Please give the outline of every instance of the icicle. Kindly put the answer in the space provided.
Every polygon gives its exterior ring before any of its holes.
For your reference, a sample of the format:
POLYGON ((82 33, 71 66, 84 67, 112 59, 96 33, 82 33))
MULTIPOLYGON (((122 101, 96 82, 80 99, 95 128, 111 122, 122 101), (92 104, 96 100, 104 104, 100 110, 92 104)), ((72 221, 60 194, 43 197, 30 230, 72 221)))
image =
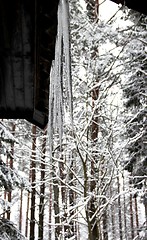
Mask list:
POLYGON ((49 148, 49 155, 50 159, 52 158, 52 154, 53 138, 53 109, 54 99, 53 95, 54 87, 53 83, 54 77, 54 69, 52 66, 50 76, 50 82, 49 97, 49 109, 48 124, 48 132, 49 148))
POLYGON ((55 73, 54 80, 54 113, 54 128, 58 122, 58 114, 60 110, 58 107, 59 107, 59 103, 60 91, 61 73, 62 57, 62 37, 63 39, 62 28, 61 16, 62 14, 61 3, 59 3, 58 12, 58 27, 56 43, 55 56, 54 73, 55 73))
POLYGON ((70 44, 70 37, 69 20, 69 5, 68 0, 61 0, 62 4, 62 18, 63 36, 64 53, 65 55, 65 65, 67 77, 68 84, 69 104, 71 117, 72 125, 73 123, 73 109, 72 92, 72 83, 71 66, 71 61, 70 44))
MULTIPOLYGON (((71 123, 73 123, 72 116, 73 109, 72 104, 72 89, 71 70, 71 66, 70 45, 69 22, 69 10, 68 1, 66 0, 60 0, 58 8, 58 27, 56 43, 55 54, 55 60, 53 64, 50 76, 49 102, 49 125, 48 129, 50 138, 50 150, 52 142, 51 137, 53 140, 53 129, 59 133, 59 139, 60 145, 62 144, 63 126, 63 89, 65 85, 66 85, 64 81, 66 80, 67 82, 67 88, 68 92, 67 96, 69 109, 71 117, 71 123), (63 68, 65 73, 63 77, 63 68), (64 65, 63 62, 63 58, 64 60, 64 65)), ((65 103, 66 99, 64 99, 65 103)))

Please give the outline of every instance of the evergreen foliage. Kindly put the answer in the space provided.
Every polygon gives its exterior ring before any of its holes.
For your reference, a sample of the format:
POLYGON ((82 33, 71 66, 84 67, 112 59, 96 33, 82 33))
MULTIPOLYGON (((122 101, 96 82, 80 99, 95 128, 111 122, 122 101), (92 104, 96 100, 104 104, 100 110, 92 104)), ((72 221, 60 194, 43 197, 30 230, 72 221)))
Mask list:
MULTIPOLYGON (((11 133, 8 129, 8 126, 6 126, 2 123, 0 123, 0 145, 1 149, 0 154, 1 152, 0 163, 0 189, 2 193, 3 189, 6 192, 10 192, 16 188, 25 188, 28 190, 30 189, 29 184, 26 180, 27 179, 23 178, 19 172, 13 168, 12 168, 5 163, 3 159, 11 158, 14 159, 14 156, 12 150, 12 145, 15 143, 19 144, 18 143, 18 142, 11 133)), ((0 239, 7 240, 24 240, 25 238, 19 231, 14 224, 14 223, 9 220, 10 219, 1 218, 0 221, 0 239)), ((1 199, 0 203, 2 208, 4 209, 8 207, 9 209, 9 203, 4 200, 1 199)))
MULTIPOLYGON (((69 31, 67 19, 62 19, 63 13, 67 12, 67 8, 59 8, 60 19, 55 61, 51 74, 50 88, 49 125, 47 134, 23 120, 16 120, 12 122, 5 119, 0 126, 0 145, 1 149, 0 168, 0 187, 4 200, 0 199, 2 208, 1 216, 7 217, 7 209, 12 211, 11 215, 16 217, 15 221, 19 226, 19 230, 23 232, 27 238, 31 240, 35 238, 40 240, 53 239, 72 239, 85 240, 102 239, 108 240, 113 239, 146 239, 145 232, 146 225, 144 221, 147 215, 146 192, 145 184, 146 178, 146 158, 147 154, 146 143, 146 117, 147 113, 146 104, 146 43, 145 18, 133 12, 129 16, 126 9, 108 22, 104 22, 97 18, 96 0, 85 0, 87 8, 83 10, 79 0, 70 0, 69 4, 70 10, 71 50, 69 46, 69 31), (20 173, 25 174, 31 183, 31 193, 22 190, 30 187, 20 173), (14 194, 9 202, 5 203, 6 197, 10 192, 14 194), (71 89, 70 73, 70 66, 72 70, 73 99, 71 89), (10 133, 9 128, 15 122, 15 134, 10 133), (71 101, 73 105, 73 127, 70 117, 72 110, 71 101), (10 168, 8 160, 13 160, 14 166, 10 168)), ((0 240, 20 240, 24 239, 13 223, 7 219, 0 218, 0 240)))
POLYGON ((0 221, 0 240, 25 240, 25 238, 18 230, 14 224, 14 223, 6 219, 1 218, 0 221))
POLYGON ((137 44, 136 49, 135 46, 130 47, 130 57, 135 60, 129 65, 135 70, 131 74, 127 79, 124 86, 123 90, 125 101, 125 107, 127 111, 127 118, 125 119, 126 129, 126 136, 129 140, 127 147, 129 156, 125 167, 132 175, 134 179, 133 182, 139 189, 145 181, 147 174, 147 131, 147 94, 146 96, 147 90, 147 73, 146 75, 147 67, 147 60, 145 44, 145 33, 146 17, 141 15, 137 14, 130 19, 138 22, 132 34, 134 40, 135 36, 142 43, 137 44))
MULTIPOLYGON (((26 179, 21 176, 17 170, 10 168, 1 158, 0 161, 0 188, 3 188, 4 186, 5 191, 11 192, 9 191, 11 191, 16 187, 29 189, 29 184, 26 180, 26 179)), ((14 157, 11 152, 11 148, 9 148, 9 144, 14 143, 14 142, 18 143, 18 142, 7 128, 1 123, 0 124, 0 138, 1 154, 4 154, 4 156, 14 158, 14 157)))
POLYGON ((29 185, 25 178, 24 178, 14 169, 12 169, 9 167, 0 159, 0 188, 3 188, 4 186, 5 191, 9 192, 13 190, 14 190, 15 187, 23 188, 27 188, 29 191, 29 185))

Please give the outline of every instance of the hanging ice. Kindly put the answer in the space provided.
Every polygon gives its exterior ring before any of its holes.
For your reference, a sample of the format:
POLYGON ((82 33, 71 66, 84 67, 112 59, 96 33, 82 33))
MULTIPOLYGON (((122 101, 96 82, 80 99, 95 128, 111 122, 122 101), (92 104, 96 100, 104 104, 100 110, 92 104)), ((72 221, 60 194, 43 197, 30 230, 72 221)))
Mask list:
POLYGON ((63 131, 63 127, 64 105, 69 106, 69 108, 71 119, 71 124, 72 122, 72 114, 73 110, 72 103, 72 90, 71 67, 70 44, 70 40, 69 17, 69 7, 68 0, 60 0, 58 8, 58 27, 56 43, 55 54, 55 59, 53 63, 51 72, 50 77, 49 102, 49 122, 48 127, 49 134, 50 150, 52 145, 53 131, 56 130, 58 131, 60 138, 60 143, 61 145, 63 131))

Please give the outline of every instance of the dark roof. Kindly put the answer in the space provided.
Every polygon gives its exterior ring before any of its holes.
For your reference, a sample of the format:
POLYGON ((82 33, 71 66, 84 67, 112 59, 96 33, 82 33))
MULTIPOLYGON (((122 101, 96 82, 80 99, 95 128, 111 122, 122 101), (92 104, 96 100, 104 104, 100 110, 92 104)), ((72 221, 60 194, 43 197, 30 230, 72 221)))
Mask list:
POLYGON ((147 15, 147 11, 146 2, 147 4, 146 0, 110 0, 118 4, 126 5, 128 8, 135 10, 146 15, 147 15))
MULTIPOLYGON (((55 43, 57 31, 57 12, 59 0, 15 0, 11 1, 7 0, 0 0, 0 118, 14 118, 25 119, 38 126, 44 128, 48 121, 48 93, 50 77, 49 77, 51 65, 54 58, 55 50, 55 43)), ((110 0, 116 3, 126 4, 129 7, 142 13, 147 14, 147 10, 145 0, 110 0)))
POLYGON ((25 119, 37 125, 42 128, 46 126, 48 119, 48 99, 49 77, 51 65, 54 58, 55 43, 57 30, 57 18, 58 0, 49 1, 51 0, 15 0, 11 1, 7 0, 0 0, 0 118, 14 118, 25 119))

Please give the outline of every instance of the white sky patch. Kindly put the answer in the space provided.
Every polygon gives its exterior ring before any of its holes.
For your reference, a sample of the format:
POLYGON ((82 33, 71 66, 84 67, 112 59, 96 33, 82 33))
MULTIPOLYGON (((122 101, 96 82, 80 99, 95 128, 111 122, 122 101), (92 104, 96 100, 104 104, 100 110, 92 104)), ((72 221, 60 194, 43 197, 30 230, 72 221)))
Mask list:
MULTIPOLYGON (((110 21, 109 20, 116 16, 116 17, 120 20, 115 22, 115 27, 118 28, 118 27, 125 28, 126 26, 130 26, 132 24, 130 20, 126 19, 124 20, 122 16, 123 14, 121 10, 120 10, 122 6, 121 4, 117 4, 109 0, 98 0, 100 1, 99 12, 99 19, 105 21, 106 23, 110 21)), ((124 7, 124 8, 126 12, 128 8, 126 7, 124 7)))
MULTIPOLYGON (((117 4, 109 0, 99 0, 99 19, 105 21, 107 23, 112 17, 113 19, 113 16, 117 15, 117 17, 118 17, 122 16, 122 12, 118 10, 120 9, 122 5, 121 4, 117 4)), ((87 11, 86 6, 85 0, 79 0, 80 3, 83 10, 83 11, 87 11)), ((122 25, 124 25, 124 20, 122 20, 122 25)), ((119 27, 121 24, 119 20, 119 22, 119 27)))
MULTIPOLYGON (((109 0, 99 0, 100 3, 99 10, 100 15, 100 19, 104 19, 108 20, 117 12, 120 7, 120 6, 114 3, 109 0)), ((80 3, 84 11, 86 11, 86 5, 85 0, 79 0, 80 3)))
POLYGON ((86 11, 86 4, 84 0, 81 0, 79 1, 84 11, 86 11))
POLYGON ((120 6, 114 3, 109 0, 100 0, 99 13, 100 20, 101 19, 105 19, 107 21, 119 10, 120 6))

